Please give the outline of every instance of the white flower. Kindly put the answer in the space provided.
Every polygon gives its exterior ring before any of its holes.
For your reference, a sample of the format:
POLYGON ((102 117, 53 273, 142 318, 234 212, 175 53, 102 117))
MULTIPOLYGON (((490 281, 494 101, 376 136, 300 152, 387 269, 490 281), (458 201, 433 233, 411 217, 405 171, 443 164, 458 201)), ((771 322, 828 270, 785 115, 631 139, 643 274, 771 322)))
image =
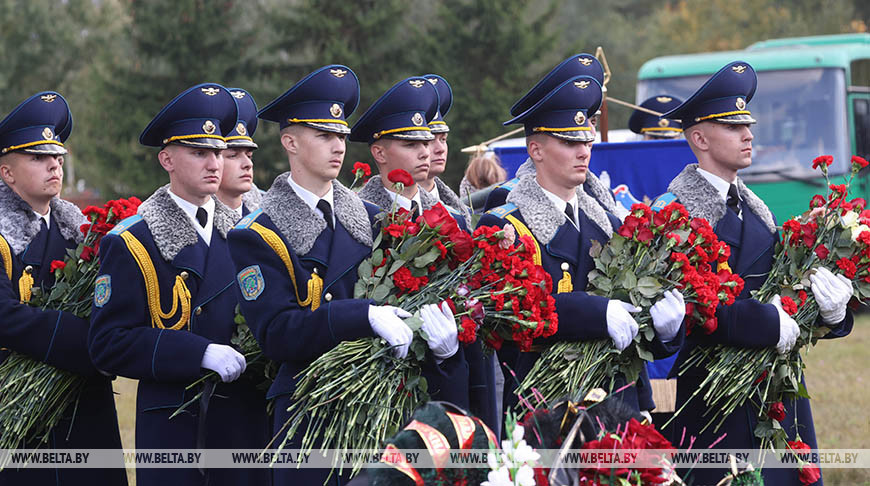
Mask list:
POLYGON ((502 229, 504 233, 504 238, 498 242, 498 246, 502 249, 509 249, 514 243, 516 239, 516 235, 515 228, 510 224, 506 224, 502 229))
POLYGON ((517 444, 524 439, 524 427, 520 425, 516 425, 513 430, 511 436, 513 444, 517 444))
POLYGON ((845 228, 853 228, 857 226, 859 217, 857 213, 853 211, 848 211, 846 214, 841 216, 841 225, 845 228))
POLYGON ((540 454, 537 452, 522 439, 519 444, 516 445, 513 455, 515 462, 520 463, 533 463, 540 459, 540 454))
POLYGON ((514 484, 510 477, 510 470, 506 467, 502 467, 488 473, 487 481, 482 482, 480 486, 514 486, 514 484))
POLYGON ((857 241, 858 236, 863 232, 866 231, 870 231, 870 227, 866 226, 868 225, 861 224, 851 229, 851 239, 853 242, 857 241))
POLYGON ((528 465, 524 465, 519 468, 516 474, 515 480, 515 484, 521 486, 536 486, 534 475, 534 471, 532 467, 528 465))

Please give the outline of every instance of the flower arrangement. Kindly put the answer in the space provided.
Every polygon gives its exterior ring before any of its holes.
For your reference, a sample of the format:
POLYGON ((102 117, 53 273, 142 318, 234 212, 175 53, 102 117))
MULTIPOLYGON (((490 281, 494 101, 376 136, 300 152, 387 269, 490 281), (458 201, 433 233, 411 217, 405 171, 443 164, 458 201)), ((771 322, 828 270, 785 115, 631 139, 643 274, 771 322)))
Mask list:
POLYGON ((686 301, 686 332, 710 334, 717 328, 716 307, 720 304, 731 304, 743 288, 743 281, 727 267, 730 250, 726 243, 720 241, 707 221, 700 218, 690 218, 682 204, 674 202, 655 212, 642 203, 633 205, 623 224, 605 245, 594 242, 590 252, 596 266, 589 274, 587 292, 612 299, 625 301, 643 309, 635 318, 640 328, 633 344, 620 353, 609 340, 556 343, 545 350, 519 388, 519 393, 533 389, 547 401, 595 388, 606 388, 606 383, 619 373, 624 374, 629 382, 636 380, 645 363, 654 359, 649 344, 656 338, 649 309, 667 290, 679 289, 686 301))
MULTIPOLYGON (((0 449, 15 449, 33 441, 39 444, 47 442, 51 431, 59 422, 69 407, 76 404, 87 378, 33 359, 14 351, 0 365, 0 445, 0 449)), ((141 201, 134 197, 109 201, 101 207, 89 206, 82 211, 90 222, 80 227, 85 240, 75 248, 68 250, 63 260, 52 261, 50 268, 55 278, 55 284, 49 289, 34 288, 29 305, 43 309, 59 310, 86 319, 90 316, 94 297, 95 281, 99 268, 99 241, 120 221, 135 214, 141 201)))

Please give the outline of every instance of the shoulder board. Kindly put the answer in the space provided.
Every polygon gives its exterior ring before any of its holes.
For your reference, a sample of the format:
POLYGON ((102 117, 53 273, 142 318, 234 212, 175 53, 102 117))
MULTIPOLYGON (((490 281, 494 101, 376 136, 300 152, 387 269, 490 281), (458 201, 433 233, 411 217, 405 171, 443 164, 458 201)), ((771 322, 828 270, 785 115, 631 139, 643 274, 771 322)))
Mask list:
POLYGON ((457 215, 462 216, 462 213, 457 210, 454 208, 442 203, 442 204, 448 212, 454 215, 457 215))
POLYGON ((505 205, 499 206, 488 211, 486 214, 491 214, 499 218, 503 218, 513 211, 517 210, 517 206, 512 203, 506 203, 505 205))
POLYGON ((139 215, 135 215, 127 218, 123 220, 114 227, 108 234, 113 235, 119 235, 126 231, 134 225, 142 221, 142 217, 139 215))
POLYGON ((251 224, 255 221, 260 214, 262 214, 263 210, 258 208, 254 211, 250 213, 239 221, 233 229, 245 229, 249 228, 251 224))
POLYGON ((505 189, 509 191, 513 190, 516 186, 519 181, 519 177, 514 177, 514 178, 507 181, 496 187, 505 189))
POLYGON ((669 204, 677 200, 677 196, 670 192, 668 192, 661 195, 655 200, 651 206, 651 209, 655 211, 659 211, 669 204))

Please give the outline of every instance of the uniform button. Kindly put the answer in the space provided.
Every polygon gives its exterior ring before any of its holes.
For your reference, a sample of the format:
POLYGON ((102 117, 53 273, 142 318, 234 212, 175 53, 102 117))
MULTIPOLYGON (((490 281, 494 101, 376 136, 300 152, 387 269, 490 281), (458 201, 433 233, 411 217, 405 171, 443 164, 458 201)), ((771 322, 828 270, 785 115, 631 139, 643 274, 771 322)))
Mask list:
POLYGON ((329 302, 331 301, 333 297, 331 293, 326 293, 324 296, 324 300, 327 302, 329 302))
POLYGON ((569 269, 569 265, 567 262, 563 262, 561 265, 561 270, 564 271, 568 271, 569 269))
POLYGON ((197 307, 195 311, 195 315, 197 315, 197 316, 202 314, 202 307, 197 307))
POLYGON ((188 272, 187 271, 183 271, 180 273, 180 277, 184 280, 187 280, 189 276, 188 272))

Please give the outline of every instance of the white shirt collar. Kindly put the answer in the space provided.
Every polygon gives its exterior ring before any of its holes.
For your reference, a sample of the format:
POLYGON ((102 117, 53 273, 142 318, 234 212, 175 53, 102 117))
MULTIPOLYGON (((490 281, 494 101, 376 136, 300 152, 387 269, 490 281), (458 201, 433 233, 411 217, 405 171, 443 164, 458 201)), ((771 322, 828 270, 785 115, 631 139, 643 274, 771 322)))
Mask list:
POLYGON ((335 213, 333 200, 334 198, 334 193, 332 184, 329 185, 328 191, 324 196, 320 197, 296 183, 293 179, 291 173, 288 177, 288 182, 296 194, 310 207, 321 216, 323 216, 323 212, 319 209, 317 207, 318 202, 322 199, 327 201, 332 209, 333 227, 335 227, 335 213))
POLYGON ((727 201, 728 193, 731 183, 712 173, 702 169, 698 167, 697 172, 713 185, 715 189, 719 192, 723 200, 727 201))
POLYGON ((414 196, 410 199, 402 195, 397 193, 390 190, 385 187, 386 191, 392 200, 396 202, 398 206, 406 210, 411 211, 412 201, 416 202, 420 212, 422 213, 423 209, 420 194, 421 187, 417 184, 417 191, 414 196))
POLYGON ((433 185, 433 190, 429 191, 418 185, 419 188, 424 190, 437 201, 440 201, 440 197, 437 183, 433 185))
POLYGON ((45 215, 43 215, 35 211, 32 212, 39 218, 43 219, 46 223, 47 229, 50 229, 51 224, 50 221, 50 217, 51 211, 50 206, 48 210, 45 215))
POLYGON ((203 206, 198 206, 188 201, 183 199, 175 194, 170 189, 168 193, 175 202, 188 216, 194 228, 203 239, 207 245, 210 245, 210 240, 212 235, 214 220, 214 214, 215 204, 214 199, 210 197, 203 206), (200 225, 196 218, 196 212, 201 207, 207 212, 207 222, 204 227, 200 225))
MULTIPOLYGON (((570 222, 577 228, 579 228, 578 215, 578 199, 575 191, 571 200, 567 201, 545 189, 538 184, 541 189, 559 211, 564 214, 567 204, 571 203, 574 216, 574 221, 570 222)), ((565 219, 567 220, 567 215, 565 215, 565 219)))

